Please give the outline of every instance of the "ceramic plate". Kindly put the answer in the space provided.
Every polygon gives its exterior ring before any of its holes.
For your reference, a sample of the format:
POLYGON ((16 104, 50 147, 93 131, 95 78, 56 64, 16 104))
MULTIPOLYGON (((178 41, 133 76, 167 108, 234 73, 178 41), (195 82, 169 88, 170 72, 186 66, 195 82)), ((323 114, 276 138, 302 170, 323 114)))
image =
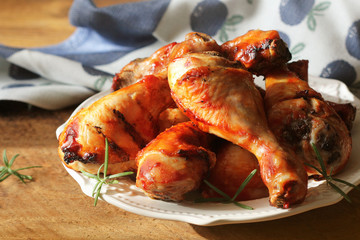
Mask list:
MULTIPOLYGON (((190 202, 174 203, 151 199, 144 195, 140 189, 138 189, 132 181, 124 178, 119 184, 113 185, 105 185, 102 189, 101 199, 115 206, 130 212, 145 216, 164 219, 181 221, 198 225, 215 225, 235 223, 244 223, 264 221, 287 217, 314 209, 334 204, 342 200, 342 196, 336 192, 323 181, 316 181, 310 180, 308 186, 308 193, 304 202, 289 209, 280 209, 270 206, 267 198, 241 202, 254 208, 254 210, 248 210, 240 208, 232 204, 212 203, 196 203, 190 202)), ((357 114, 352 130, 353 142, 353 146, 360 142, 360 119, 359 114, 360 106, 360 102, 348 89, 343 83, 338 81, 313 77, 310 77, 309 83, 311 87, 322 93, 325 99, 341 103, 351 102, 357 109, 357 114)), ((347 181, 356 185, 360 184, 360 148, 353 148, 350 160, 344 169, 337 177, 347 181)), ((80 173, 65 167, 68 172, 80 186, 82 190, 86 195, 91 196, 92 191, 95 184, 95 180, 86 177, 80 173)), ((73 114, 109 93, 110 92, 101 92, 86 100, 75 110, 73 114)), ((344 185, 338 184, 339 187, 347 193, 352 189, 344 185)), ((63 130, 64 124, 56 130, 57 136, 63 130)), ((256 80, 259 84, 261 84, 261 80, 256 80)))

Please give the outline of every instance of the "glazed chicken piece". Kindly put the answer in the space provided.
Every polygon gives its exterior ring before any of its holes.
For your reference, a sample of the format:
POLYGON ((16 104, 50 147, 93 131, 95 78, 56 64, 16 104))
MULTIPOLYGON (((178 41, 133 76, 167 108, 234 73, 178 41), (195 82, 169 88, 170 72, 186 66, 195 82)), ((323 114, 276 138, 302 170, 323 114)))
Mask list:
MULTIPOLYGON (((238 201, 251 200, 266 197, 269 195, 268 190, 261 178, 259 164, 256 158, 253 154, 239 146, 224 140, 217 139, 215 144, 218 148, 214 150, 216 154, 216 163, 213 169, 210 170, 210 174, 207 180, 213 185, 231 197, 235 195, 240 186, 251 172, 255 169, 257 169, 256 173, 241 192, 236 199, 238 201)), ((204 198, 209 198, 222 197, 211 188, 204 184, 202 194, 204 198)))
POLYGON ((152 198, 170 201, 180 201, 184 199, 186 193, 198 189, 204 178, 210 169, 214 166, 216 157, 214 153, 208 150, 208 145, 211 137, 207 134, 201 131, 190 122, 180 123, 172 127, 161 133, 144 148, 138 154, 136 160, 138 167, 136 182, 136 186, 142 189, 146 195, 152 198))
POLYGON ((288 62, 291 58, 291 54, 288 49, 286 44, 280 37, 278 32, 273 30, 269 31, 255 30, 250 30, 245 34, 234 39, 226 42, 221 45, 222 51, 227 58, 233 61, 240 61, 244 67, 254 74, 261 75, 269 69, 275 68, 279 65, 282 65, 288 62))
POLYGON ((176 59, 168 65, 168 78, 172 96, 179 108, 202 130, 216 135, 242 147, 255 155, 258 159, 262 178, 269 191, 271 205, 286 208, 293 204, 304 201, 307 191, 307 176, 302 163, 295 158, 296 156, 290 153, 282 147, 268 127, 265 115, 262 98, 254 83, 252 74, 242 69, 234 68, 237 64, 215 54, 217 53, 192 53, 176 59))
MULTIPOLYGON (((293 150, 302 160, 305 163, 320 167, 319 163, 313 150, 311 144, 313 143, 319 151, 321 156, 324 161, 328 173, 336 174, 344 167, 348 160, 350 155, 352 142, 348 127, 330 104, 323 100, 322 95, 311 88, 307 82, 302 80, 294 73, 283 67, 267 73, 266 78, 266 90, 265 101, 268 118, 268 122, 272 130, 280 142, 293 150)), ((305 166, 309 176, 319 174, 315 169, 305 166)), ((346 110, 345 115, 351 118, 353 111, 346 110)), ((340 113, 341 109, 340 105, 334 104, 338 106, 340 113)), ((348 106, 343 105, 343 108, 349 109, 348 106)))
POLYGON ((120 72, 116 74, 113 80, 112 89, 117 90, 121 88, 132 84, 147 75, 155 75, 159 78, 163 78, 167 82, 167 69, 169 62, 173 59, 181 56, 184 54, 191 52, 216 51, 220 51, 220 46, 209 36, 203 33, 191 32, 185 36, 185 40, 183 42, 177 43, 174 42, 164 46, 154 52, 151 56, 147 58, 143 58, 135 59, 125 66, 124 66, 120 72))
POLYGON ((66 166, 77 171, 83 170, 90 173, 96 173, 101 164, 104 162, 105 144, 105 137, 109 142, 109 157, 108 174, 113 174, 129 170, 136 170, 135 158, 138 151, 144 147, 149 142, 159 134, 158 121, 159 114, 168 107, 173 104, 170 94, 168 83, 154 76, 145 76, 142 80, 132 85, 114 92, 106 96, 95 102, 88 107, 81 110, 69 120, 59 138, 59 151, 60 157, 66 166))

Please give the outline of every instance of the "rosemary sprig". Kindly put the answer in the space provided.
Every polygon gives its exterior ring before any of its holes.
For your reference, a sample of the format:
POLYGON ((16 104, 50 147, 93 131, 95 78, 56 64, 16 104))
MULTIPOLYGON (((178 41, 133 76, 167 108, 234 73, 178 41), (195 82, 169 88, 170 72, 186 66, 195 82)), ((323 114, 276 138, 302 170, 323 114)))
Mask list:
POLYGON ((239 207, 250 210, 253 210, 253 208, 244 204, 240 203, 235 200, 251 179, 255 174, 257 170, 258 169, 254 169, 247 177, 242 183, 238 189, 237 190, 233 197, 228 196, 228 195, 216 187, 206 180, 203 181, 212 189, 217 193, 223 197, 215 198, 202 198, 195 200, 196 203, 209 202, 220 202, 224 204, 228 204, 231 203, 239 207))
POLYGON ((320 174, 323 176, 327 184, 331 186, 334 190, 344 197, 344 199, 351 203, 351 200, 348 195, 337 186, 334 182, 339 182, 346 185, 351 187, 359 191, 360 191, 359 187, 353 184, 338 178, 334 178, 332 175, 332 169, 331 169, 329 174, 327 174, 326 167, 324 162, 317 148, 314 143, 312 143, 312 147, 315 153, 320 165, 320 168, 308 163, 305 163, 306 165, 315 169, 320 174))
POLYGON ((125 176, 133 174, 133 172, 129 171, 111 175, 107 176, 108 162, 109 155, 108 152, 108 141, 106 137, 105 140, 105 157, 104 162, 99 168, 96 175, 94 174, 89 173, 82 170, 81 172, 86 176, 93 179, 98 180, 93 189, 92 196, 93 198, 94 196, 94 206, 96 206, 98 201, 102 186, 105 184, 115 184, 119 182, 116 178, 125 176), (101 178, 101 169, 104 168, 103 174, 101 178))
POLYGON ((14 175, 20 179, 23 183, 26 183, 25 180, 32 180, 32 176, 28 175, 21 174, 17 171, 33 168, 41 168, 41 166, 31 166, 22 168, 14 169, 16 170, 12 169, 11 168, 15 160, 19 155, 20 154, 17 154, 10 159, 10 161, 8 160, 6 152, 6 148, 3 152, 3 161, 5 166, 0 166, 0 182, 1 182, 8 178, 9 176, 14 175))

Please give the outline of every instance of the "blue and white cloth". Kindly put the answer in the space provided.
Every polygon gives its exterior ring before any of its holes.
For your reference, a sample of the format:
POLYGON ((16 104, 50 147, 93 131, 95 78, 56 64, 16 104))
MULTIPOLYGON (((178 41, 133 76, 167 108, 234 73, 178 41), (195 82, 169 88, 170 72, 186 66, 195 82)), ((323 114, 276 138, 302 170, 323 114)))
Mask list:
POLYGON ((80 102, 97 92, 109 89, 114 75, 126 64, 135 58, 148 56, 157 49, 166 44, 175 41, 180 42, 188 32, 197 31, 209 34, 220 44, 245 33, 250 29, 277 30, 288 45, 294 59, 309 59, 309 73, 314 76, 337 79, 344 82, 359 98, 360 92, 360 0, 296 0, 180 0, 156 0, 128 3, 99 8, 90 0, 75 0, 69 12, 70 22, 77 28, 74 34, 62 43, 46 47, 21 49, 0 45, 0 100, 13 100, 28 103, 41 108, 52 110, 60 109, 80 102))

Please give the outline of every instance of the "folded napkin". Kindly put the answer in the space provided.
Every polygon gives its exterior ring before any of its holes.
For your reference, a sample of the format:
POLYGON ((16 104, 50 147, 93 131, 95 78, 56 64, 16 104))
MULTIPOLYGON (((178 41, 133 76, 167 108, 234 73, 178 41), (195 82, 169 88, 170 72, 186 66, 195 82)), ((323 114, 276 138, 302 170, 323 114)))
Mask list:
POLYGON ((91 0, 75 0, 69 12, 70 22, 77 27, 75 33, 62 43, 46 47, 21 49, 0 45, 0 100, 13 100, 28 103, 41 108, 52 110, 60 109, 80 102, 97 92, 109 89, 114 75, 126 64, 135 58, 148 56, 157 49, 166 44, 175 41, 180 42, 188 32, 197 31, 209 34, 220 44, 245 33, 250 29, 277 30, 288 45, 294 60, 309 59, 309 73, 314 76, 336 79, 345 83, 355 95, 360 96, 360 1, 356 0, 341 1, 311 0, 292 1, 288 0, 176 0, 157 0, 120 4, 98 9, 91 0))

